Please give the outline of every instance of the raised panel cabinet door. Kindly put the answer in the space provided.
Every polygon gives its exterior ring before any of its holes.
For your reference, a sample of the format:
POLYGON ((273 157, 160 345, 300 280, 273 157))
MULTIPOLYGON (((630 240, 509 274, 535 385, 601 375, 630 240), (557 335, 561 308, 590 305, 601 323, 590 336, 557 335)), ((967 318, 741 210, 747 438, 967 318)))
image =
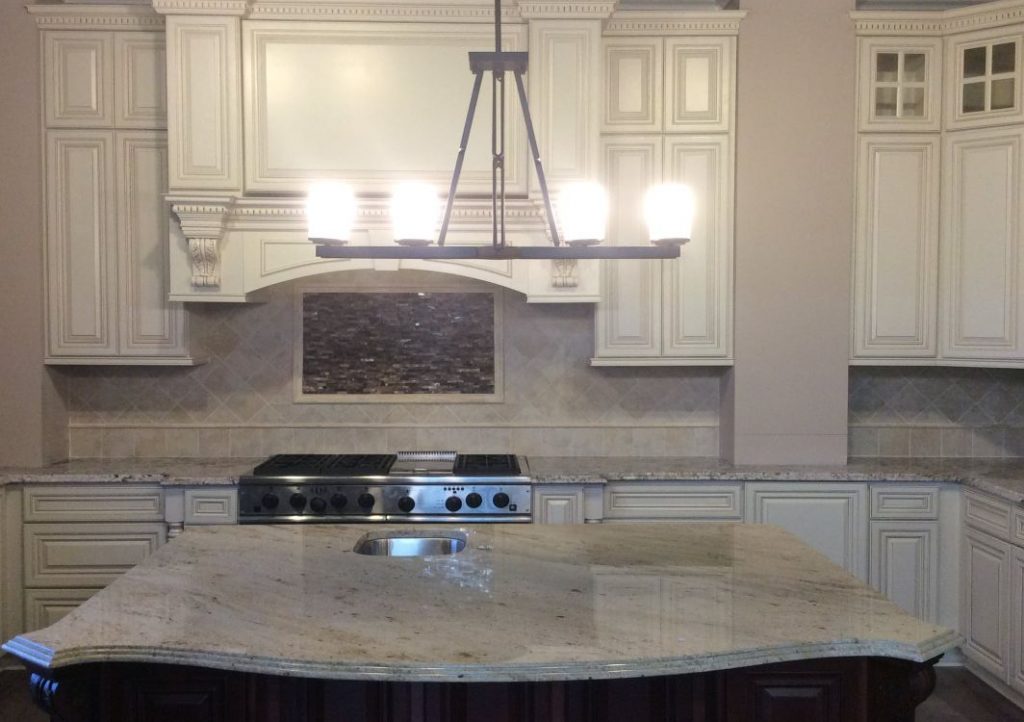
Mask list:
POLYGON ((939 171, 940 138, 928 135, 862 135, 859 140, 857 211, 854 258, 854 358, 932 357, 936 355, 940 178, 939 171))
MULTIPOLYGON (((662 272, 660 260, 618 260, 603 263, 601 300, 596 310, 596 357, 657 357, 661 355, 662 272)), ((660 136, 638 136, 623 138, 603 138, 604 177, 610 200, 610 212, 607 244, 612 245, 642 245, 648 242, 649 234, 642 216, 643 200, 647 188, 662 180, 662 142, 660 136)))
POLYGON ((909 613, 923 619, 936 622, 938 595, 938 522, 928 521, 871 521, 870 526, 870 584, 909 613))
POLYGON ((113 133, 109 131, 79 131, 60 130, 47 132, 46 163, 46 237, 48 358, 113 356, 117 353, 117 270, 113 133))
POLYGON ((169 137, 169 185, 171 189, 211 189, 238 190, 242 184, 242 160, 240 20, 236 17, 194 16, 168 16, 166 23, 167 92, 169 108, 167 121, 169 137))
POLYGON ((1021 182, 1024 159, 1024 128, 965 131, 948 135, 945 140, 944 229, 940 254, 943 260, 944 329, 940 356, 949 358, 1021 361, 1024 356, 1022 320, 1024 307, 1021 285, 1024 269, 1020 236, 1022 219, 1021 182))
POLYGON ((735 53, 735 38, 680 38, 668 38, 665 43, 665 71, 664 130, 668 132, 704 132, 727 131, 731 128, 734 85, 733 57, 735 53))
POLYGON ((122 128, 136 128, 163 129, 167 128, 166 57, 164 33, 138 32, 115 32, 115 68, 116 126, 122 128))
POLYGON ((962 650, 968 658, 1001 679, 1006 678, 1008 668, 1010 621, 1010 545, 979 531, 967 529, 962 549, 961 582, 961 608, 960 633, 966 638, 962 650))
POLYGON ((167 154, 166 133, 159 131, 120 131, 116 134, 118 178, 118 234, 120 298, 120 332, 119 353, 124 356, 187 356, 187 318, 183 304, 167 301, 169 291, 168 248, 168 209, 164 199, 167 180, 167 154))
POLYGON ((603 63, 604 73, 604 91, 603 130, 610 132, 658 132, 662 129, 663 75, 664 40, 660 38, 605 38, 604 43, 603 63))
POLYGON ((858 39, 859 70, 858 75, 858 113, 860 130, 889 132, 906 131, 940 131, 941 86, 942 74, 942 40, 937 38, 879 37, 863 37, 858 39))
POLYGON ((1024 549, 1011 546, 1010 567, 1011 601, 1010 608, 1010 641, 1009 648, 1010 652, 1008 676, 1009 684, 1019 692, 1024 692, 1024 549))
POLYGON ((25 524, 24 529, 24 564, 25 586, 31 588, 74 588, 103 587, 130 569, 166 542, 166 524, 161 523, 126 523, 110 524, 91 523, 25 524))
POLYGON ((32 631, 50 626, 58 621, 83 603, 96 593, 97 589, 25 589, 25 617, 26 631, 32 631))
POLYGON ((583 523, 583 491, 581 487, 571 486, 552 486, 535 489, 534 497, 535 521, 539 523, 554 524, 570 524, 583 523))
POLYGON ((818 487, 804 482, 798 486, 772 483, 751 483, 746 485, 745 507, 748 521, 778 525, 793 533, 803 541, 862 580, 867 580, 867 490, 864 484, 823 484, 818 487))
POLYGON ((114 118, 113 33, 86 31, 45 31, 43 35, 44 57, 45 118, 47 127, 73 127, 82 128, 111 127, 114 118))
POLYGON ((799 671, 770 671, 756 668, 731 670, 725 673, 725 714, 723 719, 729 722, 857 722, 865 718, 865 696, 858 675, 847 665, 817 661, 817 670, 799 671))
POLYGON ((697 209, 690 241, 682 246, 680 258, 663 261, 664 284, 663 351, 664 356, 728 359, 732 351, 732 264, 731 139, 726 135, 669 137, 665 143, 666 181, 685 183, 694 191, 697 209))

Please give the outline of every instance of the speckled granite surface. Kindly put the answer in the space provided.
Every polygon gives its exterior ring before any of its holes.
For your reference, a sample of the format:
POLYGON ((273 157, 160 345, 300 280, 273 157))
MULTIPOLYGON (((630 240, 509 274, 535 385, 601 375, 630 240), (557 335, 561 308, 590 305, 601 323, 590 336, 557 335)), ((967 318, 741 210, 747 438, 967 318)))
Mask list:
MULTIPOLYGON (((1024 504, 1024 459, 1005 460, 933 459, 860 459, 843 466, 736 466, 711 458, 559 457, 529 457, 530 472, 538 484, 668 480, 687 481, 785 481, 936 482, 959 483, 991 493, 1013 503, 1024 504)), ((158 483, 165 486, 200 485, 231 485, 263 459, 234 459, 140 458, 74 460, 35 469, 0 469, 0 485, 15 483, 158 483)))
MULTIPOLYGON (((24 660, 49 667, 104 661, 141 661, 325 678, 457 681, 508 681, 626 677, 706 671, 782 661, 828 657, 879 656, 924 661, 955 647, 961 640, 955 632, 916 619, 778 527, 758 525, 627 524, 623 525, 489 525, 436 529, 436 535, 465 534, 466 550, 450 556, 386 557, 358 555, 352 549, 363 534, 380 535, 390 528, 346 525, 227 526, 190 529, 53 626, 12 639, 3 648, 24 660)), ((398 534, 427 533, 407 526, 390 529, 398 534)))

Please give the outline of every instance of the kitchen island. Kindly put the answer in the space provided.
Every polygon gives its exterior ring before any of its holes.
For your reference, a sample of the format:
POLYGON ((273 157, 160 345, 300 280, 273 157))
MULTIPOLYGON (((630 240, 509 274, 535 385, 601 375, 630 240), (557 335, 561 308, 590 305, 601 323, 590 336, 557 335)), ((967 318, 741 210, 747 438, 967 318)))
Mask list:
POLYGON ((787 722, 912 721, 914 708, 930 693, 934 660, 961 641, 955 633, 913 618, 778 527, 736 524, 626 524, 573 527, 510 525, 381 528, 352 525, 239 526, 189 530, 55 625, 8 641, 4 649, 22 659, 32 671, 36 700, 66 720, 488 720, 671 720, 787 722), (406 557, 355 553, 366 538, 413 535, 443 538, 456 553, 406 557))

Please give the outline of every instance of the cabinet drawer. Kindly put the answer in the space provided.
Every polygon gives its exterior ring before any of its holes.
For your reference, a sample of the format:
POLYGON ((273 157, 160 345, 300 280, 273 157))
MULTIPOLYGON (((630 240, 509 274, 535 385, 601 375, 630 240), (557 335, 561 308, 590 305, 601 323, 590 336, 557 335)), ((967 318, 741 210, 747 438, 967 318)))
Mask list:
POLYGON ((634 484, 608 487, 605 492, 605 519, 707 519, 742 520, 742 484, 685 484, 666 482, 664 483, 634 484))
POLYGON ((25 590, 25 617, 26 631, 32 631, 47 627, 57 622, 92 596, 97 593, 98 589, 29 589, 25 590))
POLYGON ((983 496, 971 491, 964 491, 964 518, 967 526, 985 531, 1007 542, 1011 536, 1011 510, 1010 505, 990 497, 983 496))
POLYGON ((938 518, 938 506, 939 488, 935 486, 925 486, 877 485, 870 488, 870 518, 881 519, 933 520, 938 518))
POLYGON ((26 524, 24 528, 24 570, 26 587, 103 587, 134 566, 166 541, 166 526, 162 523, 139 524, 26 524))
POLYGON ((185 490, 185 512, 184 521, 186 525, 219 524, 234 524, 237 520, 237 492, 233 489, 202 489, 202 490, 185 490))
POLYGON ((105 522, 128 521, 163 521, 162 495, 159 487, 150 486, 78 485, 64 485, 52 487, 26 486, 23 499, 24 522, 89 521, 105 522))

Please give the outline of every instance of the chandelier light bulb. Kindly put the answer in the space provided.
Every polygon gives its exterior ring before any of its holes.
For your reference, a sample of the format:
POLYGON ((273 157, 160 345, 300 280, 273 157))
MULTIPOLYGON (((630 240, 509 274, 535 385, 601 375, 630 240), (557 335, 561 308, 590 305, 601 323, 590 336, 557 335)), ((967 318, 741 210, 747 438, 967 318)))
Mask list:
POLYGON ((693 191, 686 185, 675 183, 668 183, 651 187, 645 196, 644 210, 651 243, 658 245, 680 245, 689 241, 691 236, 696 203, 693 191))
POLYGON ((417 182, 404 182, 395 187, 391 200, 391 215, 394 239, 397 244, 408 246, 427 246, 435 240, 441 208, 441 204, 436 189, 427 183, 417 182))
POLYGON ((354 192, 349 185, 336 181, 317 181, 310 186, 306 206, 308 229, 308 237, 316 244, 339 245, 347 243, 350 239, 356 215, 356 201, 354 192))
POLYGON ((558 197, 557 210, 564 240, 571 246, 585 246, 599 244, 605 239, 609 209, 608 197, 602 186, 595 182, 581 181, 570 183, 564 186, 558 197))

